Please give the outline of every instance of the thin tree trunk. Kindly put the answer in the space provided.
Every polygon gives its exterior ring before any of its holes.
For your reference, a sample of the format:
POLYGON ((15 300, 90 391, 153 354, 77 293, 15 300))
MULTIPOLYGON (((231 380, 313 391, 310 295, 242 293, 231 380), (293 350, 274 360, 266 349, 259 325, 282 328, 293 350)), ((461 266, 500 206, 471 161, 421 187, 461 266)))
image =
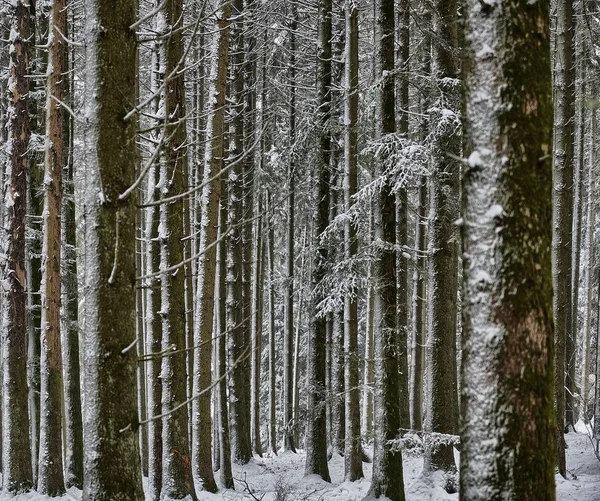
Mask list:
MULTIPOLYGON (((362 447, 360 421, 359 357, 358 350, 358 307, 356 293, 346 295, 344 307, 344 353, 346 362, 345 369, 345 479, 353 481, 363 477, 362 462, 362 447)), ((344 208, 347 214, 352 209, 352 197, 356 194, 358 181, 357 168, 358 153, 357 144, 358 96, 358 5, 352 0, 346 0, 345 11, 346 24, 345 103, 346 124, 344 139, 345 174, 344 191, 344 208)), ((358 246, 356 226, 348 220, 344 230, 344 247, 345 259, 351 261, 358 253, 358 246)))
POLYGON ((283 372, 283 418, 284 450, 296 451, 296 445, 294 441, 294 431, 297 424, 293 420, 293 357, 294 349, 293 345, 294 335, 293 316, 294 270, 294 241, 295 209, 295 170, 296 114, 296 69, 295 65, 296 49, 297 13, 296 3, 292 0, 291 5, 290 34, 290 58, 288 71, 290 88, 289 117, 289 154, 287 178, 288 182, 288 195, 286 199, 286 212, 287 216, 285 258, 285 278, 283 295, 284 311, 283 372))
MULTIPOLYGON (((373 265, 374 285, 374 339, 375 379, 374 456, 372 481, 369 494, 376 497, 386 496, 392 501, 405 501, 404 490, 402 456, 400 451, 392 447, 391 441, 397 438, 401 426, 400 403, 400 392, 396 306, 396 256, 394 251, 385 245, 396 243, 396 211, 395 196, 388 181, 376 198, 375 221, 375 242, 384 242, 384 248, 378 249, 378 255, 373 265)), ((381 78, 378 96, 378 133, 381 137, 395 133, 394 70, 394 0, 380 0, 377 11, 377 38, 376 42, 377 74, 381 78)), ((378 174, 383 176, 384 168, 380 164, 378 174)))
POLYGON ((268 297, 269 305, 269 448, 271 453, 277 455, 276 404, 276 343, 275 320, 275 298, 274 275, 274 232, 271 195, 269 194, 267 200, 267 214, 269 214, 268 245, 269 291, 268 297))
POLYGON ((63 198, 64 136, 63 109, 56 101, 63 101, 64 78, 63 74, 67 68, 66 52, 66 44, 58 34, 66 32, 67 13, 65 0, 56 0, 52 7, 52 40, 48 62, 50 70, 48 77, 48 92, 46 106, 46 135, 50 142, 45 153, 45 176, 46 186, 43 217, 41 340, 42 344, 40 365, 41 369, 40 422, 40 451, 38 473, 38 491, 49 496, 58 496, 65 492, 62 457, 62 444, 63 394, 60 310, 61 290, 61 239, 62 235, 61 206, 63 198))
POLYGON ((216 14, 217 33, 211 65, 209 100, 211 108, 207 119, 206 140, 206 152, 204 162, 203 180, 206 184, 203 188, 200 200, 200 225, 199 250, 202 254, 198 264, 197 306, 194 345, 198 347, 195 351, 193 393, 197 396, 193 403, 193 415, 194 445, 192 451, 192 461, 196 476, 202 483, 204 488, 212 493, 217 491, 212 469, 211 433, 212 429, 210 410, 211 396, 209 389, 212 383, 211 374, 216 258, 217 227, 221 186, 219 174, 223 166, 225 102, 227 77, 227 66, 229 50, 229 33, 231 6, 227 0, 223 0, 216 14))
MULTIPOLYGON (((252 276, 253 291, 252 332, 253 336, 252 347, 252 419, 253 449, 255 453, 262 457, 262 446, 260 428, 260 389, 261 373, 263 321, 263 301, 262 294, 264 282, 263 251, 264 241, 262 235, 262 217, 258 216, 256 220, 253 245, 255 245, 256 251, 252 276)), ((257 206, 260 212, 260 197, 257 202, 257 206)))
MULTIPOLYGON (((234 489, 231 459, 231 448, 227 390, 227 339, 229 335, 227 331, 227 316, 226 312, 227 290, 227 260, 226 239, 223 238, 227 230, 227 211, 226 206, 223 202, 220 209, 219 218, 219 240, 218 270, 219 292, 218 300, 219 318, 218 357, 217 375, 219 379, 218 384, 219 419, 217 424, 219 428, 219 464, 220 480, 225 488, 234 489)), ((221 192, 226 193, 226 183, 225 176, 221 175, 221 192)))
POLYGON ((567 372, 566 355, 566 341, 571 335, 571 280, 572 236, 573 143, 573 108, 574 98, 573 61, 573 23, 572 2, 568 0, 556 0, 556 33, 555 38, 556 50, 554 58, 554 120, 553 155, 553 210, 552 269, 554 293, 553 314, 555 338, 555 397, 557 445, 557 457, 559 473, 566 478, 565 444, 564 439, 566 401, 570 406, 569 413, 572 419, 572 399, 565 396, 565 377, 567 372))

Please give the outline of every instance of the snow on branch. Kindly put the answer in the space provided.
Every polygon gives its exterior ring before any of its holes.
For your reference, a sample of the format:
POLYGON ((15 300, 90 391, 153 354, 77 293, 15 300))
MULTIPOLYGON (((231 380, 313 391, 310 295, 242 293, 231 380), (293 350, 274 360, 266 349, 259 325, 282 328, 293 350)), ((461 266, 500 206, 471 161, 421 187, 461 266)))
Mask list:
POLYGON ((434 450, 442 446, 450 445, 456 447, 460 445, 460 437, 457 435, 445 434, 434 432, 430 432, 411 430, 400 430, 407 432, 399 438, 387 441, 393 451, 401 451, 405 454, 416 456, 420 456, 424 454, 426 450, 434 450))
POLYGON ((429 160, 429 146, 407 138, 401 134, 392 133, 384 135, 373 141, 362 151, 362 155, 370 155, 381 161, 383 168, 383 180, 388 184, 392 185, 395 192, 416 183, 420 176, 429 176, 428 164, 429 160))

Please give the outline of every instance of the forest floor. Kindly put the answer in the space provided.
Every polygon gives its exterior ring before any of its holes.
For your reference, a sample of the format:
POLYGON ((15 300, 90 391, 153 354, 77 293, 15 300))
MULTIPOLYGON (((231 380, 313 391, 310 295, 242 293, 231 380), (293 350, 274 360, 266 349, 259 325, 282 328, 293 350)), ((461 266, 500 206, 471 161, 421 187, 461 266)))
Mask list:
MULTIPOLYGON (((365 478, 356 482, 344 482, 344 458, 335 454, 329 462, 332 483, 325 482, 316 476, 304 476, 305 454, 285 452, 275 456, 256 457, 246 466, 233 465, 236 490, 222 490, 218 495, 199 491, 199 501, 362 501, 370 486, 372 463, 363 463, 365 478)), ((577 433, 566 433, 568 480, 556 475, 558 501, 600 501, 600 461, 595 457, 592 444, 583 424, 578 422, 577 433)), ((407 501, 443 501, 458 500, 458 494, 449 494, 443 489, 444 481, 441 476, 435 476, 431 479, 426 479, 421 476, 423 460, 419 457, 406 457, 404 461, 404 477, 407 501)), ((34 493, 24 494, 14 497, 0 495, 0 501, 14 500, 19 501, 79 501, 82 493, 76 489, 70 489, 68 494, 59 498, 50 498, 34 493)))

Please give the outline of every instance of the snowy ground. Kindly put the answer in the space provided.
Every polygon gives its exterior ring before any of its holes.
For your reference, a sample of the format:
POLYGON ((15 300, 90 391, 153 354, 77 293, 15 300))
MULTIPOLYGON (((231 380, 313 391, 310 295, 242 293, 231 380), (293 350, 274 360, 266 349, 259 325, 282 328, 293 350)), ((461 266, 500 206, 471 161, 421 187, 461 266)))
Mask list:
MULTIPOLYGON (((364 498, 369 487, 372 470, 372 464, 363 463, 366 479, 356 482, 343 482, 344 463, 343 458, 337 455, 333 457, 329 464, 332 483, 327 483, 315 476, 303 477, 305 455, 287 452, 273 457, 256 458, 244 467, 234 465, 234 476, 236 480, 236 490, 225 490, 216 495, 203 492, 199 493, 199 501, 256 501, 359 501, 364 498), (248 489, 252 490, 252 495, 248 493, 248 489)), ((600 461, 595 457, 591 442, 582 423, 578 423, 578 433, 571 432, 566 435, 567 451, 568 481, 557 475, 557 501, 600 501, 600 461)), ((404 477, 406 488, 407 501, 441 501, 458 500, 458 494, 447 494, 442 487, 444 481, 438 477, 429 482, 424 481, 420 476, 422 467, 422 458, 409 457, 404 460, 404 477)), ((82 493, 72 488, 68 494, 60 498, 50 498, 33 493, 10 497, 0 494, 0 501, 48 501, 52 499, 64 501, 79 501, 82 493)))

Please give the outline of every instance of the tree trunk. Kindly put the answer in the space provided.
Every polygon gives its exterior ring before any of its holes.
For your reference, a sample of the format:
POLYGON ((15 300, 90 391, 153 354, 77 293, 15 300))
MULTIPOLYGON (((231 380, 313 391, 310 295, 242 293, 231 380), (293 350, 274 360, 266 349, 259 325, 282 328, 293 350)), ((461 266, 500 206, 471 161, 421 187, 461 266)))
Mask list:
POLYGON ((315 250, 312 271, 312 298, 310 315, 312 319, 309 333, 308 372, 307 376, 308 398, 307 404, 309 412, 306 437, 307 443, 306 448, 307 452, 305 474, 318 474, 328 483, 330 479, 327 461, 326 396, 326 316, 317 310, 317 305, 324 299, 324 291, 319 291, 326 274, 328 255, 327 247, 321 240, 321 236, 329 224, 330 188, 330 165, 331 137, 330 127, 331 109, 331 25, 331 0, 324 0, 320 3, 319 22, 319 45, 317 57, 317 87, 319 108, 317 113, 318 135, 317 185, 316 190, 317 209, 314 228, 315 250))
POLYGON ((29 82, 27 76, 29 72, 28 50, 30 31, 30 0, 18 0, 11 9, 12 20, 9 51, 9 73, 12 84, 12 99, 9 104, 8 115, 8 141, 10 153, 6 170, 6 183, 4 188, 5 212, 4 228, 8 229, 3 240, 3 252, 6 257, 3 273, 4 291, 2 343, 3 349, 3 389, 2 393, 3 441, 3 490, 10 493, 24 492, 33 487, 29 426, 27 379, 27 358, 28 350, 26 332, 27 318, 26 311, 27 297, 25 241, 28 157, 30 130, 28 106, 29 82))
MULTIPOLYGON (((64 422, 65 459, 64 464, 65 486, 81 489, 83 485, 83 433, 80 371, 77 272, 75 203, 73 197, 73 159, 71 154, 64 175, 67 179, 62 207, 62 242, 63 248, 62 252, 61 285, 62 298, 61 303, 61 322, 63 373, 64 395, 64 407, 65 411, 64 422)), ((74 124, 71 117, 68 125, 69 137, 69 151, 72 152, 74 124)))
POLYGON ((182 499, 188 495, 196 499, 191 467, 187 399, 186 308, 186 276, 185 267, 174 272, 170 268, 176 266, 181 267, 189 240, 185 234, 185 228, 189 226, 184 221, 189 215, 183 194, 188 189, 187 136, 185 123, 184 54, 182 33, 183 19, 183 4, 181 0, 172 0, 165 3, 162 11, 165 19, 164 62, 165 75, 163 84, 164 126, 164 135, 158 187, 161 195, 158 237, 160 241, 161 262, 160 269, 162 336, 162 349, 163 353, 161 371, 163 417, 162 422, 162 479, 161 496, 173 499, 182 499), (162 200, 170 197, 178 197, 168 204, 162 200))
POLYGON ((294 328, 293 323, 294 263, 295 187, 295 153, 296 131, 296 70, 295 63, 297 18, 297 9, 295 0, 291 2, 290 41, 289 82, 290 86, 289 119, 289 155, 287 176, 288 180, 288 195, 286 199, 286 212, 287 216, 285 258, 285 278, 283 295, 284 311, 283 368, 283 432, 284 436, 283 449, 296 452, 296 445, 294 441, 294 432, 297 425, 293 420, 293 378, 294 328))
MULTIPOLYGON (((231 448, 227 390, 227 340, 228 336, 226 308, 227 294, 227 283, 226 240, 224 236, 227 230, 227 208, 223 202, 220 209, 219 217, 218 270, 219 292, 218 300, 219 322, 218 351, 218 358, 217 375, 219 379, 217 392, 219 406, 218 413, 219 419, 217 423, 219 430, 218 436, 219 448, 219 469, 221 482, 225 488, 234 489, 231 459, 231 448)), ((226 193, 226 177, 221 175, 221 192, 226 193)))
POLYGON ((522 0, 490 5, 471 0, 466 5, 467 70, 466 74, 465 155, 468 159, 464 176, 463 209, 464 278, 461 394, 462 411, 460 477, 461 498, 472 500, 509 499, 554 499, 556 431, 553 408, 553 369, 551 245, 552 183, 549 158, 552 136, 552 97, 549 46, 549 2, 532 3, 522 0))
POLYGON ((567 366, 565 347, 568 339, 571 335, 571 275, 572 243, 573 135, 574 103, 573 54, 573 23, 572 2, 567 0, 556 0, 556 24, 554 66, 554 126, 553 149, 553 208, 552 269, 554 293, 553 313, 555 336, 555 397, 557 445, 557 457, 559 473, 566 478, 565 444, 564 439, 566 401, 569 401, 569 414, 572 420, 572 412, 573 400, 565 396, 565 385, 567 366))
POLYGON ((135 227, 137 204, 134 194, 121 196, 135 181, 136 152, 135 139, 135 121, 125 119, 124 115, 134 107, 136 98, 136 33, 128 27, 135 21, 135 2, 128 0, 85 0, 87 20, 85 35, 86 58, 85 83, 86 120, 84 142, 86 155, 85 188, 85 213, 84 307, 85 324, 83 336, 84 388, 84 424, 85 474, 82 500, 136 500, 143 498, 137 428, 138 418, 136 378, 137 356, 134 348, 136 271, 135 266, 135 227))
MULTIPOLYGON (((429 184, 428 277, 427 325, 428 335, 426 352, 427 360, 427 394, 428 404, 425 427, 426 431, 447 434, 458 434, 456 354, 458 268, 457 242, 458 238, 456 222, 459 216, 460 164, 461 147, 460 98, 460 83, 457 78, 457 66, 453 52, 457 45, 457 4, 455 0, 437 0, 434 17, 435 45, 433 59, 433 72, 439 94, 430 113, 432 171, 429 184)), ((452 444, 431 444, 426 450, 424 470, 442 470, 448 474, 446 489, 452 491, 456 490, 454 475, 456 468, 452 444)))
MULTIPOLYGON (((353 481, 363 477, 362 462, 362 447, 360 421, 359 357, 358 350, 358 317, 357 290, 346 296, 344 307, 344 357, 346 361, 345 368, 345 440, 345 479, 353 481)), ((344 205, 345 212, 349 213, 352 207, 352 198, 357 190, 357 167, 358 153, 357 146, 358 94, 358 5, 352 0, 346 0, 345 11, 346 24, 345 101, 345 115, 346 119, 344 140, 345 160, 344 205)), ((350 261, 356 256, 358 249, 356 225, 348 220, 344 230, 344 245, 345 259, 350 261)))
POLYGON ((38 491, 49 496, 58 496, 65 492, 62 457, 62 425, 63 391, 60 311, 61 291, 61 238, 62 234, 61 207, 63 196, 62 176, 64 164, 64 133, 65 129, 63 108, 56 101, 63 102, 64 86, 63 73, 67 70, 66 45, 59 34, 66 32, 67 13, 65 0, 56 0, 52 7, 52 42, 50 48, 48 63, 50 70, 48 77, 48 90, 46 106, 46 135, 50 142, 46 149, 44 162, 46 187, 43 216, 42 289, 41 333, 42 343, 40 366, 41 370, 40 419, 40 451, 38 473, 38 491))
POLYGON ((198 265, 197 306, 194 345, 198 347, 195 351, 193 392, 196 397, 193 403, 193 417, 194 443, 192 454, 196 477, 202 482, 204 489, 215 493, 217 489, 212 470, 211 433, 211 370, 216 262, 216 248, 219 206, 221 187, 219 174, 223 166, 225 104, 229 47, 229 32, 231 9, 230 2, 223 0, 215 16, 218 29, 215 52, 212 56, 209 97, 210 108, 206 127, 206 150, 203 177, 204 185, 200 199, 200 233, 198 250, 201 254, 198 265))
MULTIPOLYGON (((373 266, 374 292, 374 348, 375 370, 374 453, 372 481, 369 494, 376 497, 386 496, 392 501, 405 501, 401 451, 393 448, 390 442, 397 438, 401 427, 400 402, 400 387, 398 357, 398 343, 396 309, 396 252, 388 245, 396 242, 396 197, 388 180, 376 198, 375 221, 375 242, 383 242, 373 266)), ((378 132, 380 137, 395 133, 394 70, 394 0, 380 0, 377 11, 377 38, 376 42, 377 74, 382 76, 378 96, 378 132)), ((380 164, 378 175, 384 175, 384 168, 380 164)))
POLYGON ((267 200, 267 208, 266 213, 269 214, 268 245, 269 291, 268 297, 269 305, 269 448, 271 453, 277 455, 276 410, 276 343, 275 320, 275 303, 274 270, 274 231, 271 194, 269 194, 267 200))

